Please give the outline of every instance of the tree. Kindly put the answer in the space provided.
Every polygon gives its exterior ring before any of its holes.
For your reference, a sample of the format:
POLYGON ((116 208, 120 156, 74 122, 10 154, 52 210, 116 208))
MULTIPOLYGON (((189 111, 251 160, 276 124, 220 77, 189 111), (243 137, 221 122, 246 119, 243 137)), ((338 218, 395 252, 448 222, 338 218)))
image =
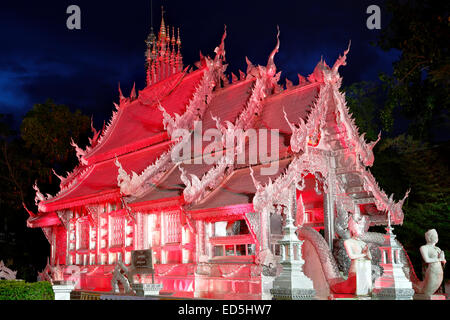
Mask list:
MULTIPOLYGON (((404 225, 395 227, 397 237, 406 249, 419 276, 422 268, 422 260, 419 251, 420 246, 424 244, 424 233, 428 230, 434 228, 439 232, 439 246, 446 251, 446 255, 450 257, 450 226, 448 222, 450 205, 450 172, 448 166, 448 158, 450 143, 433 144, 414 139, 412 135, 402 134, 398 136, 386 135, 386 131, 390 131, 394 121, 394 114, 384 114, 380 107, 387 98, 383 95, 387 92, 384 87, 376 83, 368 82, 359 82, 345 88, 347 103, 361 133, 366 132, 369 139, 374 140, 375 134, 380 128, 384 131, 382 141, 374 148, 375 160, 372 170, 380 185, 389 195, 393 193, 398 200, 403 197, 406 190, 410 188, 411 192, 403 207, 404 215, 404 225)), ((372 228, 377 232, 384 232, 384 228, 372 228)), ((445 276, 449 278, 449 271, 445 270, 445 276)))
POLYGON ((86 143, 90 127, 90 119, 79 110, 72 113, 67 106, 55 104, 52 100, 47 100, 44 104, 36 104, 25 116, 21 125, 21 135, 25 148, 31 152, 31 158, 32 166, 36 168, 38 172, 37 178, 42 182, 53 186, 51 191, 57 191, 58 184, 54 184, 52 169, 55 169, 61 175, 65 172, 73 169, 78 164, 74 149, 71 145, 71 140, 73 139, 82 145, 86 143))
MULTIPOLYGON (((394 193, 397 198, 402 198, 406 188, 410 188, 411 192, 403 207, 404 215, 404 225, 395 227, 395 233, 407 251, 414 265, 416 272, 420 275, 422 261, 419 250, 420 246, 425 244, 424 234, 427 230, 435 228, 439 234, 439 247, 446 251, 446 256, 450 256, 450 225, 448 221, 448 213, 450 209, 450 173, 445 156, 449 153, 450 144, 431 145, 414 139, 410 136, 401 135, 397 137, 385 139, 376 147, 375 162, 372 170, 378 181, 388 194, 394 193)), ((449 271, 445 270, 446 278, 449 278, 449 271)))
POLYGON ((378 43, 381 48, 387 50, 396 49, 401 51, 400 59, 393 64, 393 76, 382 74, 381 78, 388 93, 387 100, 381 116, 388 120, 393 118, 392 114, 397 107, 411 122, 409 133, 416 139, 429 140, 434 138, 433 125, 446 123, 449 107, 450 60, 449 49, 450 22, 449 17, 450 3, 445 1, 440 2, 429 0, 387 0, 386 5, 387 10, 391 12, 392 18, 388 26, 383 29, 378 43))
POLYGON ((55 193, 59 187, 59 179, 53 179, 52 167, 62 172, 72 170, 78 162, 73 148, 70 144, 71 137, 76 141, 86 142, 89 133, 90 119, 79 111, 71 112, 66 106, 56 105, 53 101, 49 100, 42 104, 37 104, 25 115, 21 127, 21 134, 12 130, 9 125, 11 120, 0 114, 0 232, 5 231, 10 238, 7 244, 0 244, 1 259, 13 261, 11 267, 18 271, 18 276, 29 281, 36 281, 37 270, 42 270, 45 265, 48 254, 48 245, 41 229, 26 229, 26 220, 28 216, 21 203, 26 203, 30 210, 34 203, 35 194, 32 186, 37 179, 42 190, 49 193, 55 193))
POLYGON ((343 89, 345 90, 347 105, 358 126, 360 133, 366 133, 366 138, 373 141, 377 139, 378 134, 382 127, 386 130, 378 119, 379 119, 379 107, 383 100, 383 92, 381 92, 381 87, 379 83, 363 81, 355 83, 343 89))

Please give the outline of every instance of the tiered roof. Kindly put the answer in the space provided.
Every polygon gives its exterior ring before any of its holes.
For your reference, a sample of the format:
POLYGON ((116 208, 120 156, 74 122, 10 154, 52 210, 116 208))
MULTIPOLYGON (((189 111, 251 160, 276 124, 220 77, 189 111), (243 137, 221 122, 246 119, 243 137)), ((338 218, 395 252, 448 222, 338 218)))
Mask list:
MULTIPOLYGON (((225 33, 214 59, 202 56, 199 69, 190 72, 186 70, 165 74, 165 78, 147 82, 148 86, 136 95, 134 88, 129 98, 125 98, 119 88, 120 101, 107 127, 86 150, 76 149, 81 164, 61 182, 61 191, 54 197, 44 197, 36 187, 40 216, 29 219, 29 225, 36 228, 42 225, 39 219, 60 210, 123 198, 133 207, 144 209, 156 208, 164 202, 177 203, 192 212, 236 205, 251 205, 253 210, 267 210, 279 200, 292 182, 299 183, 304 172, 330 174, 321 156, 325 153, 339 160, 334 173, 336 176, 334 188, 347 196, 366 213, 371 215, 374 224, 385 223, 385 211, 391 211, 394 223, 403 223, 402 202, 396 203, 381 190, 366 167, 373 164, 373 143, 367 144, 359 134, 346 106, 344 97, 339 91, 341 80, 337 69, 345 64, 346 54, 330 69, 322 60, 307 79, 300 76, 299 84, 295 86, 288 80, 286 89, 279 84, 280 73, 277 73, 274 58, 279 48, 279 42, 269 57, 267 66, 253 66, 249 60, 247 74, 241 73, 240 81, 232 74, 230 83, 225 75, 225 33), (170 156, 172 149, 195 138, 193 134, 181 141, 172 139, 176 129, 185 129, 192 132, 195 120, 202 120, 203 130, 218 128, 225 134, 233 134, 240 129, 279 129, 280 156, 277 160, 279 171, 269 177, 257 176, 262 163, 233 165, 227 164, 225 156, 216 165, 174 163, 170 156), (365 210, 364 205, 372 206, 375 210, 365 210), (353 184, 348 183, 353 174, 353 184)), ((165 40, 161 30, 158 47, 165 40)))

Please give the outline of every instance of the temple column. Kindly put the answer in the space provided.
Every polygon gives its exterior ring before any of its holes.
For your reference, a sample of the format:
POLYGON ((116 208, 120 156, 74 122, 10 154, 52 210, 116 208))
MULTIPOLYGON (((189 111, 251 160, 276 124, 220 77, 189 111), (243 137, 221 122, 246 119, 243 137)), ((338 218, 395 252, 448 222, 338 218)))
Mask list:
POLYGON ((330 249, 332 250, 333 248, 334 230, 334 203, 332 195, 328 193, 324 195, 324 203, 323 207, 324 211, 324 231, 325 239, 328 244, 330 249))
POLYGON ((261 231, 260 229, 261 234, 260 241, 261 239, 260 248, 260 252, 266 250, 264 249, 270 248, 269 242, 270 232, 270 227, 269 223, 270 217, 270 212, 265 209, 261 212, 261 231))
POLYGON ((334 159, 333 157, 327 157, 327 161, 329 170, 328 185, 328 192, 324 194, 324 202, 323 206, 324 220, 324 231, 325 239, 329 246, 330 250, 333 250, 333 241, 335 236, 334 231, 334 215, 335 207, 334 202, 335 180, 336 182, 334 159))

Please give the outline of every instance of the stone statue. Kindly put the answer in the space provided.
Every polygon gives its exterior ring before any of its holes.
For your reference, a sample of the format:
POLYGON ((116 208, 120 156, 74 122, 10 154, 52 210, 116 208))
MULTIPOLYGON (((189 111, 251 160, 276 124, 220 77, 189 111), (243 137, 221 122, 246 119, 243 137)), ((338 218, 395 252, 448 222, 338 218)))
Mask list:
POLYGON ((129 274, 129 270, 121 260, 118 260, 115 267, 111 281, 112 292, 115 293, 120 293, 119 284, 118 286, 119 281, 123 286, 126 294, 127 293, 132 293, 133 291, 130 284, 128 274, 129 274))
POLYGON ((349 222, 349 227, 351 238, 344 241, 344 247, 351 261, 348 279, 352 279, 356 280, 356 286, 355 295, 369 295, 372 290, 371 261, 372 257, 370 253, 369 246, 365 242, 360 239, 364 230, 364 221, 355 222, 353 216, 349 222))
POLYGON ((0 281, 1 279, 10 280, 16 280, 16 277, 17 271, 12 271, 11 269, 7 268, 3 261, 0 261, 0 281))
POLYGON ((414 287, 416 293, 423 294, 427 296, 433 295, 439 288, 443 280, 443 266, 446 262, 444 252, 439 248, 435 246, 438 241, 438 235, 436 229, 432 229, 425 232, 425 237, 427 244, 422 246, 420 249, 421 254, 424 261, 427 264, 426 271, 423 281, 414 287))
POLYGON ((53 284, 60 284, 64 282, 64 274, 62 268, 58 265, 52 268, 51 269, 51 279, 53 284))

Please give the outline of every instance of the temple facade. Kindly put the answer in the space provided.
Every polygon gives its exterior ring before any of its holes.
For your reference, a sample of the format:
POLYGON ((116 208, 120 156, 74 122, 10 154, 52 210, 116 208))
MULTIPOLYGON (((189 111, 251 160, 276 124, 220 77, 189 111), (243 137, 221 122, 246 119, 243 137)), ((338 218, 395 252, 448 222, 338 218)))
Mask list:
MULTIPOLYGON (((60 192, 54 196, 43 195, 35 184, 38 214, 31 213, 27 223, 30 228, 41 228, 51 245, 48 270, 59 265, 66 280, 76 278, 76 289, 109 292, 115 267, 120 260, 125 266, 131 265, 133 250, 151 250, 155 282, 163 285, 162 291, 182 297, 237 299, 270 299, 273 283, 282 268, 279 262, 284 253, 280 244, 286 211, 295 203, 292 219, 302 245, 300 254, 304 259, 303 272, 311 279, 318 297, 332 296, 335 284, 343 281, 349 265, 342 242, 349 237, 348 225, 350 217, 364 228, 364 241, 373 245, 373 250, 384 243, 384 235, 368 232, 371 226, 388 225, 388 214, 394 225, 403 223, 402 201, 396 202, 381 190, 369 169, 374 161, 373 148, 377 142, 366 142, 349 114, 344 94, 340 92, 341 80, 338 69, 346 64, 347 51, 330 67, 322 60, 308 77, 300 76, 296 85, 288 80, 283 85, 274 60, 280 45, 279 39, 265 66, 255 66, 247 59, 248 68, 238 76, 226 73, 225 32, 213 58, 202 55, 194 67, 183 67, 180 33, 167 26, 163 18, 158 36, 151 32, 146 42, 147 87, 137 93, 134 87, 128 98, 119 90, 119 99, 110 121, 102 131, 96 132, 85 151, 74 144, 80 164, 65 177, 61 177, 60 192)), ((153 276, 142 274, 134 281, 150 283, 153 276)), ((376 270, 380 259, 373 258, 372 263, 376 270)))

